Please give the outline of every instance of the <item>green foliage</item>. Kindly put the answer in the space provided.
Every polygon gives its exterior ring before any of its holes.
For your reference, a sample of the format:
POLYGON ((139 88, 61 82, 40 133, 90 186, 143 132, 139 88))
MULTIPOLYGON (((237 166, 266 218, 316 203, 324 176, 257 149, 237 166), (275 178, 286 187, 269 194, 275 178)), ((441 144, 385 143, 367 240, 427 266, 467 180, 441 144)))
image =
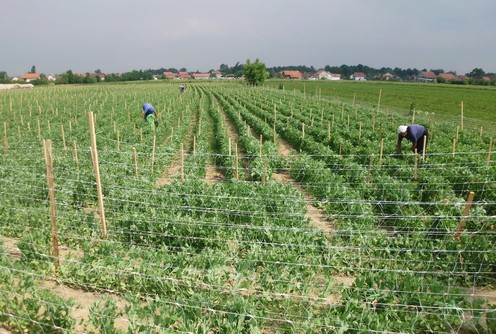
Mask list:
POLYGON ((266 79, 267 79, 268 75, 265 64, 263 63, 257 58, 253 64, 248 58, 245 65, 243 73, 246 80, 248 84, 256 86, 263 84, 266 79))

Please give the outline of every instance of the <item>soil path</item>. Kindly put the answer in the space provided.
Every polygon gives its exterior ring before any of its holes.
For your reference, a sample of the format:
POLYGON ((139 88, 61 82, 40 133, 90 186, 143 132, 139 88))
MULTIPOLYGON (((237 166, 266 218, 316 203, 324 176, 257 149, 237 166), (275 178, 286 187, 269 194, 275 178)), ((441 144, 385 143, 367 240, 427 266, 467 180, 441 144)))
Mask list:
MULTIPOLYGON (((181 153, 179 150, 176 154, 169 165, 162 172, 156 181, 156 187, 158 188, 172 183, 173 179, 180 174, 181 170, 181 153)), ((185 152, 189 150, 192 145, 193 141, 193 135, 195 127, 198 122, 198 114, 195 112, 194 121, 190 123, 190 126, 188 130, 187 140, 183 145, 185 152)), ((162 145, 166 145, 169 139, 168 138, 162 145)))

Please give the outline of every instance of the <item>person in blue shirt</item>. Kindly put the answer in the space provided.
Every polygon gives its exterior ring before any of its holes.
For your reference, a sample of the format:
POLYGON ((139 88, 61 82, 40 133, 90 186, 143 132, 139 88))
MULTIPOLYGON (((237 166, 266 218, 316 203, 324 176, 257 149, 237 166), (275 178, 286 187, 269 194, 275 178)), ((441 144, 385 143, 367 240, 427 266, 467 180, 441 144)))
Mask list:
POLYGON ((158 114, 154 107, 149 103, 145 103, 142 107, 143 114, 143 118, 150 126, 153 131, 158 125, 158 114))
POLYGON ((396 153, 400 155, 402 154, 401 147, 401 143, 404 138, 408 139, 412 144, 412 151, 420 154, 423 153, 424 145, 424 140, 427 147, 428 137, 428 129, 422 125, 414 124, 409 125, 400 125, 398 128, 398 137, 396 153))

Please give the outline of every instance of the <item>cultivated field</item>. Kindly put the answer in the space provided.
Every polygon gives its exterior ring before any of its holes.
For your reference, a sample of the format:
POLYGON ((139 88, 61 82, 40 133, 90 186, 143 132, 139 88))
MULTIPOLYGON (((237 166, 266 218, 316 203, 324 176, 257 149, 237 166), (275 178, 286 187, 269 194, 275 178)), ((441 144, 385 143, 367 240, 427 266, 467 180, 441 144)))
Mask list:
POLYGON ((311 96, 319 96, 332 99, 345 101, 352 104, 354 99, 357 103, 375 106, 380 102, 384 109, 405 115, 410 114, 413 108, 418 112, 430 114, 433 119, 439 121, 447 121, 458 124, 463 110, 465 125, 474 128, 483 128, 496 134, 496 87, 425 83, 401 82, 385 82, 369 81, 365 82, 351 81, 327 81, 323 80, 315 81, 291 81, 271 80, 266 82, 266 86, 276 88, 305 93, 311 96))
POLYGON ((0 330, 9 333, 496 333, 496 172, 493 134, 485 127, 471 127, 460 117, 452 118, 456 123, 439 120, 426 112, 399 114, 384 102, 366 106, 349 99, 344 102, 290 89, 252 88, 233 83, 189 82, 181 95, 175 82, 158 82, 83 86, 58 86, 0 93, 0 123, 4 132, 0 155, 0 330), (394 155, 397 125, 413 122, 427 125, 431 131, 426 155, 415 155, 404 142, 402 158, 394 155), (159 112, 160 127, 154 132, 141 119, 141 104, 151 102, 159 112), (93 118, 96 147, 92 141, 93 118))

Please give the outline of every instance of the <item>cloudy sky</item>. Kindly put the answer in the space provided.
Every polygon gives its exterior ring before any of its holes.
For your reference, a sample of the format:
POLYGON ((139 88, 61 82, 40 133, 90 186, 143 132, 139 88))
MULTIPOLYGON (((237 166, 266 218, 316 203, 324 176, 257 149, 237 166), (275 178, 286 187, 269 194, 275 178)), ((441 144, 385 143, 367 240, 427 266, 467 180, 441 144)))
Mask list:
POLYGON ((161 67, 205 71, 218 68, 222 63, 230 66, 258 58, 268 66, 304 65, 317 67, 363 64, 377 68, 384 67, 439 69, 465 74, 475 68, 481 68, 487 72, 496 72, 496 1, 492 0, 192 0, 141 0, 137 1, 109 0, 82 0, 78 1, 56 0, 0 0, 0 70, 12 76, 28 72, 34 64, 38 72, 47 74, 64 72, 70 69, 74 72, 93 72, 98 69, 108 73, 161 67))

